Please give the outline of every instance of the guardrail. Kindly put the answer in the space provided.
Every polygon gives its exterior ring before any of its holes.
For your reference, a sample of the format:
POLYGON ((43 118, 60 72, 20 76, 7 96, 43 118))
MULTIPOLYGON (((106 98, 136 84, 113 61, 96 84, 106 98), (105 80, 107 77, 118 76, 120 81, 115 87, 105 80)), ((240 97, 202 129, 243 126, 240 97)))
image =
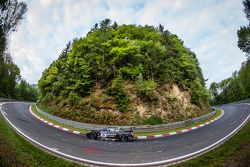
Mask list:
MULTIPOLYGON (((150 125, 130 126, 111 126, 114 127, 119 127, 123 129, 134 129, 134 132, 151 132, 178 128, 190 125, 194 123, 200 122, 208 119, 212 117, 216 112, 214 111, 210 113, 197 118, 187 120, 179 122, 170 123, 166 124, 150 125)), ((36 108, 39 113, 44 116, 52 120, 65 125, 77 128, 89 130, 97 130, 105 128, 110 127, 110 125, 101 125, 84 123, 68 120, 55 116, 43 111, 36 106, 36 108)))
POLYGON ((15 101, 13 99, 5 98, 0 98, 0 102, 6 102, 15 101))

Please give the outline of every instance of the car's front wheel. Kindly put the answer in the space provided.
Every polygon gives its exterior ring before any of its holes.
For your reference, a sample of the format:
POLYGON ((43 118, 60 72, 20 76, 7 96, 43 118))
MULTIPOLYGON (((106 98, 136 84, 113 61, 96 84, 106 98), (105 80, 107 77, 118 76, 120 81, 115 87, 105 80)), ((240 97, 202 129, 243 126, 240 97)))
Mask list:
POLYGON ((121 135, 119 139, 121 142, 127 142, 128 140, 128 139, 127 135, 121 135))
POLYGON ((97 134, 93 132, 90 132, 89 136, 88 134, 89 139, 93 139, 93 140, 97 139, 97 134))

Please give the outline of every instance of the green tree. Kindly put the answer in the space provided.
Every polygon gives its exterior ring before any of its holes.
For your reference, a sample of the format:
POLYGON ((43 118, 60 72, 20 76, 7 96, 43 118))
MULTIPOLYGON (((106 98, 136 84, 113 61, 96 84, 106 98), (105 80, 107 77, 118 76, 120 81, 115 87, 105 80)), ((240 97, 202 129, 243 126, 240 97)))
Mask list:
POLYGON ((246 13, 246 17, 249 21, 250 19, 250 0, 243 0, 244 9, 245 15, 246 13))
MULTIPOLYGON (((239 28, 241 29, 237 31, 238 39, 238 46, 242 51, 246 53, 247 56, 250 56, 250 27, 243 26, 243 27, 239 28)), ((246 17, 250 22, 250 1, 248 0, 243 0, 244 9, 245 15, 246 13, 246 17)), ((249 24, 250 26, 250 23, 249 24)))
POLYGON ((9 33, 16 30, 17 26, 20 22, 22 19, 24 14, 27 10, 27 5, 23 2, 19 2, 16 0, 1 0, 0 3, 0 96, 7 97, 14 97, 15 89, 16 82, 20 79, 20 71, 18 67, 16 66, 12 60, 11 56, 7 51, 7 39, 9 35, 9 33))
MULTIPOLYGON (((130 98, 134 95, 147 105, 153 108, 162 98, 157 98, 163 94, 159 91, 168 85, 177 85, 183 91, 188 91, 192 96, 192 102, 200 108, 208 107, 209 97, 208 92, 205 87, 205 82, 195 54, 183 45, 183 41, 179 39, 177 35, 172 34, 161 25, 159 27, 135 25, 118 25, 115 21, 112 26, 111 19, 105 19, 91 29, 87 36, 76 39, 63 50, 58 59, 52 62, 48 69, 45 70, 38 83, 41 94, 41 105, 53 106, 58 114, 66 115, 67 114, 72 115, 71 111, 74 107, 79 114, 75 118, 80 119, 84 116, 86 121, 101 117, 103 109, 109 113, 111 111, 120 111, 119 115, 123 116, 134 110, 135 106, 131 106, 130 98), (60 112, 57 108, 68 108, 73 108, 60 112)), ((120 120, 125 120, 128 118, 123 118, 120 120)))

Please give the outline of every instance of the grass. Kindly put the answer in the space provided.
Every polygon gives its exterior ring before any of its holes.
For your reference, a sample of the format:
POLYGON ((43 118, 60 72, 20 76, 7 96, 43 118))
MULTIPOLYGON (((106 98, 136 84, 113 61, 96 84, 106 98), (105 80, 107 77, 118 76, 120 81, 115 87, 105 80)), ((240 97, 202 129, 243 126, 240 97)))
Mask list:
MULTIPOLYGON (((62 166, 69 167, 80 167, 80 165, 75 163, 70 162, 57 157, 43 151, 34 146, 15 133, 3 119, 2 115, 0 115, 0 166, 7 167, 16 167, 14 166, 23 167, 31 167, 35 166, 44 167, 58 167, 62 166)), ((183 167, 189 166, 193 167, 200 166, 206 167, 225 166, 250 166, 250 122, 248 122, 240 131, 219 147, 209 152, 191 160, 178 164, 172 166, 177 167, 183 167)))
POLYGON ((0 166, 3 167, 38 167, 36 166, 43 167, 59 167, 63 166, 72 167, 80 167, 80 165, 57 157, 50 154, 39 149, 25 140, 17 134, 9 126, 5 121, 1 114, 0 115, 0 166))
POLYGON ((184 167, 182 166, 194 167, 198 166, 207 167, 224 166, 226 167, 241 166, 243 167, 250 166, 250 121, 248 121, 248 122, 241 130, 222 145, 219 147, 211 151, 196 158, 179 164, 173 165, 175 167, 184 167))
POLYGON ((46 117, 38 112, 34 104, 33 106, 32 104, 31 108, 33 113, 43 119, 49 122, 64 128, 70 129, 76 131, 78 131, 82 133, 86 133, 89 132, 85 129, 76 128, 71 126, 68 126, 55 121, 46 117))
MULTIPOLYGON (((185 129, 200 125, 201 124, 203 124, 218 117, 219 117, 222 112, 221 110, 216 110, 216 112, 212 117, 207 120, 205 120, 201 122, 195 123, 188 126, 178 128, 174 129, 165 130, 161 131, 150 132, 136 133, 135 132, 135 136, 147 136, 160 134, 164 134, 168 133, 185 129)), ((42 118, 47 121, 59 126, 73 130, 80 131, 78 132, 84 133, 89 132, 85 129, 76 128, 74 127, 65 125, 48 118, 39 113, 36 108, 35 105, 32 105, 32 112, 34 113, 38 116, 42 118)))
POLYGON ((183 130, 189 128, 203 124, 212 120, 220 116, 222 112, 221 110, 216 110, 216 113, 210 118, 206 120, 196 123, 194 123, 188 126, 178 128, 174 129, 165 130, 161 131, 151 132, 135 133, 136 136, 144 136, 162 134, 166 134, 172 132, 183 130))

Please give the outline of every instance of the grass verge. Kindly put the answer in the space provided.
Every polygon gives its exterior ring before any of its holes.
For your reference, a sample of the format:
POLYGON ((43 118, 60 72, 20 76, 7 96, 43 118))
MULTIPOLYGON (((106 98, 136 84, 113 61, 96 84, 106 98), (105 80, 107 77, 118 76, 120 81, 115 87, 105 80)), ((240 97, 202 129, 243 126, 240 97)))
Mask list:
POLYGON ((217 148, 194 159, 178 164, 172 166, 176 167, 189 166, 194 167, 198 166, 207 167, 221 166, 230 167, 240 166, 245 167, 250 166, 250 121, 248 121, 248 123, 237 133, 227 141, 223 144, 217 148))
POLYGON ((84 133, 88 132, 87 130, 73 127, 72 126, 68 126, 55 121, 46 117, 38 112, 34 104, 33 106, 32 104, 31 108, 33 113, 43 119, 49 122, 64 128, 70 129, 76 131, 80 131, 78 132, 84 133))
POLYGON ((151 135, 166 134, 172 132, 178 131, 190 128, 203 124, 212 120, 220 116, 222 112, 222 110, 218 110, 220 109, 216 110, 216 113, 210 118, 201 122, 190 124, 192 125, 187 126, 174 129, 165 130, 161 131, 151 132, 137 133, 134 135, 139 136, 146 136, 151 135))
POLYGON ((42 167, 59 167, 63 166, 72 167, 80 167, 80 165, 72 162, 67 161, 52 155, 39 149, 33 145, 29 143, 24 139, 14 132, 5 121, 2 115, 0 113, 0 166, 3 167, 33 167, 37 166, 42 167))
MULTIPOLYGON (((4 120, 0 113, 0 166, 7 167, 15 166, 22 167, 31 167, 35 166, 44 167, 58 167, 62 166, 69 167, 80 167, 80 165, 62 159, 45 152, 37 148, 25 140, 14 132, 4 120)), ((240 131, 219 147, 205 154, 193 159, 179 164, 173 165, 175 167, 192 166, 196 167, 197 166, 209 167, 218 166, 249 166, 250 162, 250 122, 248 122, 240 131)))
MULTIPOLYGON (((201 122, 195 123, 188 126, 178 128, 174 129, 165 130, 161 131, 150 132, 136 133, 135 132, 135 136, 146 136, 162 134, 166 134, 172 132, 183 130, 189 128, 203 124, 212 120, 220 116, 222 112, 221 110, 216 110, 216 113, 210 118, 201 122)), ((68 126, 55 121, 46 117, 38 112, 35 106, 36 105, 32 105, 32 112, 36 114, 38 116, 42 118, 47 121, 59 126, 69 129, 78 131, 82 133, 84 133, 88 132, 87 130, 73 127, 72 126, 68 126)))

